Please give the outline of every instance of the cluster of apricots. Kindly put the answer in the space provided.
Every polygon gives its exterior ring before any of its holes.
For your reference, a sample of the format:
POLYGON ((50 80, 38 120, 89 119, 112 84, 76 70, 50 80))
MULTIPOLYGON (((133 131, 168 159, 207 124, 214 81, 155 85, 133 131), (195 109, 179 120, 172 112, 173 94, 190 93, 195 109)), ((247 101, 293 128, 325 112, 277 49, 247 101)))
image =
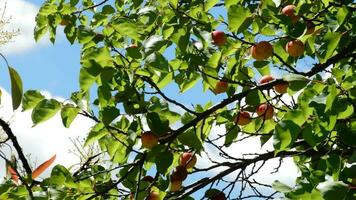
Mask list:
MULTIPOLYGON (((267 103, 262 103, 264 104, 259 105, 256 110, 256 115, 257 113, 258 117, 263 117, 264 121, 272 118, 274 114, 274 110, 273 106, 267 103)), ((248 125, 251 121, 251 115, 246 111, 239 111, 235 119, 235 123, 241 126, 248 125)), ((288 87, 288 83, 281 83, 275 86, 274 85, 274 90, 278 93, 282 94, 287 92, 288 87)), ((265 84, 274 80, 273 76, 268 75, 264 75, 260 80, 260 84, 265 84)))
MULTIPOLYGON (((250 52, 252 57, 258 61, 264 60, 270 57, 273 53, 273 47, 268 41, 262 41, 258 43, 251 46, 250 52)), ((297 57, 301 56, 304 52, 304 46, 303 42, 297 39, 295 39, 290 41, 286 44, 285 49, 288 54, 293 57, 297 57)), ((286 5, 282 10, 282 14, 290 18, 293 24, 300 20, 300 16, 295 14, 295 5, 286 5)), ((226 44, 227 40, 226 34, 221 31, 213 31, 211 35, 214 44, 218 46, 222 46, 226 44)), ((311 21, 307 21, 306 24, 307 29, 305 34, 310 34, 314 33, 315 29, 314 25, 311 21)), ((218 93, 224 89, 216 89, 216 93, 218 93)), ((226 86, 220 83, 218 84, 223 85, 225 88, 226 86)))
MULTIPOLYGON (((175 192, 180 190, 182 186, 182 182, 186 179, 188 174, 188 170, 193 168, 197 162, 197 158, 195 154, 190 152, 185 152, 180 155, 179 164, 174 170, 171 175, 170 178, 170 190, 171 192, 175 192)), ((147 149, 151 149, 157 145, 159 141, 159 138, 154 134, 150 131, 147 131, 141 134, 141 142, 143 147, 147 149)), ((159 198, 159 194, 156 192, 151 192, 148 198, 150 200, 155 200, 159 198)), ((151 176, 146 176, 142 179, 145 181, 151 182, 154 180, 151 176)))
POLYGON ((188 174, 188 170, 193 168, 195 165, 197 161, 197 158, 195 154, 190 152, 185 152, 180 155, 179 164, 175 169, 171 175, 170 178, 170 190, 171 192, 175 192, 180 190, 182 186, 182 182, 186 179, 188 174))

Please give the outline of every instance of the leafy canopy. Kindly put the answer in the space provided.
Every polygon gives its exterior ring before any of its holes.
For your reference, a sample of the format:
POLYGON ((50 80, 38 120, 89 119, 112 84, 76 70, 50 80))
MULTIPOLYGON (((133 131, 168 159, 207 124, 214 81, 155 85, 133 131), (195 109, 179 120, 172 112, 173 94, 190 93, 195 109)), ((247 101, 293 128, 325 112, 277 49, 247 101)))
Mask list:
POLYGON ((67 169, 60 165, 54 166, 50 176, 40 181, 31 179, 29 174, 20 173, 24 178, 17 185, 10 179, 0 185, 0 198, 26 199, 29 195, 41 199, 53 198, 58 199, 144 199, 148 196, 158 195, 160 199, 190 199, 205 196, 211 199, 219 197, 240 198, 259 198, 264 199, 282 195, 289 199, 356 199, 356 124, 355 111, 356 99, 355 74, 356 42, 356 5, 350 0, 341 1, 321 0, 265 0, 261 1, 247 0, 197 0, 103 1, 95 3, 91 0, 46 0, 37 14, 34 36, 37 41, 47 33, 54 44, 60 26, 70 43, 81 45, 80 73, 78 81, 81 90, 71 93, 71 102, 60 102, 54 99, 47 99, 39 92, 34 90, 26 91, 22 97, 22 80, 13 68, 9 68, 13 87, 14 110, 22 100, 22 110, 32 109, 32 118, 34 125, 44 122, 60 111, 64 127, 69 127, 78 114, 91 118, 96 123, 86 137, 84 148, 99 146, 98 154, 85 157, 86 161, 77 169, 67 169), (253 175, 263 168, 265 161, 275 158, 283 159, 291 156, 301 172, 293 188, 277 180, 271 186, 255 181, 253 175), (239 144, 246 137, 258 138, 262 145, 273 140, 273 151, 263 153, 257 152, 253 158, 238 158, 224 151, 228 147, 239 149, 239 144), (176 193, 171 188, 179 170, 180 156, 184 151, 198 155, 197 167, 189 170, 188 178, 176 193), (208 98, 203 105, 191 105, 189 100, 180 103, 176 97, 190 90, 203 94, 218 95, 224 99, 213 104, 208 98), (267 41, 273 46, 273 52, 264 59, 255 60, 251 55, 251 47, 261 41, 267 41), (148 131, 160 141, 151 150, 141 146, 141 135, 148 131), (199 166, 199 162, 211 158, 206 156, 209 148, 220 153, 221 159, 212 162, 211 167, 199 166), (304 46, 300 55, 291 54, 285 46, 297 38, 304 46), (262 103, 271 106, 273 116, 270 120, 266 114, 258 114, 258 108, 262 103), (226 42, 215 42, 212 33, 217 30, 225 32, 226 42), (249 112, 250 117, 246 125, 241 125, 239 120, 241 110, 249 112), (257 81, 262 75, 275 75, 275 80, 262 84, 257 81), (293 15, 284 15, 282 9, 288 5, 294 5, 293 15), (276 87, 282 84, 288 84, 287 93, 278 94, 276 87), (222 180, 237 171, 239 176, 232 182, 222 180), (224 132, 216 134, 211 131, 214 126, 223 127, 224 132), (167 93, 165 87, 175 85, 179 90, 167 93), (143 178, 149 174, 154 177, 149 181, 143 178), (220 84, 226 88, 216 88, 220 84))

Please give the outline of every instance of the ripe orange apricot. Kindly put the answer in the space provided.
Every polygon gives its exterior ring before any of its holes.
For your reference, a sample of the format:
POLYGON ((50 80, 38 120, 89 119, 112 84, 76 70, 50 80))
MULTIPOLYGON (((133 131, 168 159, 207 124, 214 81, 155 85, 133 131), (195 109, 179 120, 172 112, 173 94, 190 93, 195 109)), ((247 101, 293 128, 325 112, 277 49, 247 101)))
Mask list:
POLYGON ((267 75, 263 76, 260 80, 260 84, 264 84, 270 82, 274 80, 274 79, 275 78, 270 75, 267 75))
POLYGON ((154 191, 152 191, 147 198, 147 200, 160 200, 159 193, 154 191))
POLYGON ((225 44, 227 40, 227 38, 225 33, 221 31, 213 31, 212 34, 212 39, 214 44, 218 46, 222 46, 225 45, 225 44))
POLYGON ((294 16, 295 8, 295 6, 293 5, 289 5, 285 6, 282 10, 282 13, 287 16, 294 16))
POLYGON ((275 86, 274 87, 275 91, 278 93, 283 94, 287 92, 288 87, 288 83, 283 83, 279 84, 275 86))
POLYGON ((150 149, 157 145, 158 143, 158 137, 153 134, 152 132, 148 131, 146 132, 144 132, 141 136, 141 142, 143 147, 149 149, 150 149))
POLYGON ((298 40, 293 40, 288 42, 286 45, 286 50, 289 55, 293 57, 297 57, 301 56, 304 52, 304 46, 303 42, 297 39, 298 40))
POLYGON ((214 91, 217 95, 218 94, 226 92, 228 88, 228 83, 224 81, 218 81, 216 84, 214 91))
POLYGON ((197 156, 190 152, 186 152, 182 154, 181 154, 179 163, 181 166, 185 166, 188 169, 193 168, 195 165, 197 161, 197 156))
POLYGON ((264 60, 271 56, 273 52, 273 48, 271 44, 269 42, 263 41, 252 46, 250 52, 251 52, 251 56, 255 59, 259 61, 262 60, 264 60))
POLYGON ((274 114, 274 110, 272 106, 266 103, 259 105, 257 109, 256 108, 256 112, 259 117, 263 117, 267 120, 272 118, 274 114))
POLYGON ((128 47, 131 48, 136 48, 139 47, 135 44, 132 44, 128 47))
POLYGON ((236 117, 235 119, 235 123, 237 123, 237 124, 242 126, 246 125, 251 122, 251 118, 249 113, 245 111, 240 111, 236 117))

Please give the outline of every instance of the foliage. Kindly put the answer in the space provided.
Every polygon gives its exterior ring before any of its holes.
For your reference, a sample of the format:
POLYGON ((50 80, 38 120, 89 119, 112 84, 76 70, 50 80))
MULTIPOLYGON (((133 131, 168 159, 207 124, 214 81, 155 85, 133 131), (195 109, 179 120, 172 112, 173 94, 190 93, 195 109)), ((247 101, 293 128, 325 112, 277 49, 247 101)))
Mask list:
POLYGON ((354 111, 356 103, 356 75, 355 71, 356 45, 356 6, 353 1, 309 0, 282 1, 278 0, 255 1, 251 0, 202 0, 192 1, 164 0, 103 1, 97 4, 90 0, 46 0, 37 14, 34 36, 37 41, 47 33, 54 44, 59 25, 64 28, 64 32, 69 42, 81 45, 80 91, 72 92, 70 103, 45 98, 39 91, 29 90, 22 96, 22 86, 18 75, 9 67, 13 86, 14 110, 21 101, 23 110, 32 109, 32 118, 34 125, 46 121, 60 111, 64 126, 68 127, 78 114, 94 119, 96 123, 88 134, 84 145, 98 144, 107 162, 100 161, 98 154, 90 158, 75 172, 60 165, 54 167, 50 176, 41 181, 32 180, 30 173, 23 162, 26 173, 18 173, 21 183, 16 184, 10 179, 0 185, 0 198, 26 199, 29 195, 41 199, 107 199, 128 198, 143 199, 154 191, 159 193, 160 198, 171 199, 192 199, 192 195, 203 194, 212 199, 224 192, 223 198, 258 198, 265 199, 283 195, 288 199, 356 199, 356 120, 354 111), (213 145, 223 158, 208 168, 195 168, 189 172, 185 187, 175 193, 168 190, 173 177, 172 172, 178 169, 180 154, 188 151, 203 157, 206 153, 206 144, 213 145), (254 181, 252 177, 269 159, 292 157, 300 172, 294 188, 277 181, 271 186, 254 181), (226 98, 214 105, 208 100, 205 105, 188 106, 170 97, 164 89, 168 85, 177 85, 180 94, 197 87, 202 93, 210 90, 218 95, 216 84, 221 81, 228 83, 226 98), (245 136, 259 138, 262 145, 273 139, 274 152, 258 153, 253 158, 237 158, 224 152, 225 147, 237 145, 245 136), (261 41, 267 41, 274 47, 272 56, 262 61, 255 61, 250 54, 250 47, 261 41), (296 39, 302 41, 306 49, 301 56, 289 56, 285 49, 286 43, 296 39), (150 130, 159 140, 159 144, 149 149, 141 147, 140 136, 150 130), (257 116, 256 107, 263 103, 273 106, 274 114, 272 119, 268 119, 263 115, 257 116), (250 112, 253 120, 245 126, 236 125, 235 120, 241 110, 250 112), (211 135, 212 126, 223 126, 226 132, 219 136, 226 142, 220 147, 211 135), (210 34, 215 30, 223 30, 227 37, 226 44, 215 45, 210 34), (285 75, 267 83, 260 84, 254 80, 262 75, 280 73, 285 75), (282 8, 290 4, 295 5, 296 23, 292 18, 281 13, 282 8), (275 93, 273 86, 288 83, 287 94, 275 93), (226 176, 239 171, 236 181, 230 182, 222 181, 226 176), (154 174, 152 182, 141 179, 149 174, 154 174), (202 177, 200 181, 194 182, 194 175, 202 177), (316 30, 308 32, 311 22, 316 30), (219 169, 220 173, 214 173, 213 169, 219 169), (306 60, 313 60, 313 65, 306 60), (90 96, 90 91, 97 92, 90 96), (267 194, 273 188, 274 192, 267 194))

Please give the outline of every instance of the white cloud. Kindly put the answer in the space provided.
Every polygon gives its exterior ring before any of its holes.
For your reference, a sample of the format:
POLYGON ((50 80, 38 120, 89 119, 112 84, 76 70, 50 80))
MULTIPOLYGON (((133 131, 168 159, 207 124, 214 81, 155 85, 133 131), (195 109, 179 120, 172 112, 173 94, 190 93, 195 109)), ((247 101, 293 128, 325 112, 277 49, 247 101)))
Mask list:
MULTIPOLYGON (((30 155, 31 164, 36 163, 37 166, 48 159, 55 154, 57 155, 55 162, 52 166, 56 164, 61 164, 68 167, 79 162, 79 158, 75 155, 69 152, 69 150, 73 150, 74 146, 69 138, 83 138, 94 124, 92 120, 79 115, 77 117, 72 124, 70 128, 65 128, 62 123, 59 113, 49 120, 41 124, 37 124, 34 128, 31 119, 31 111, 22 112, 18 111, 12 112, 11 97, 4 89, 0 88, 2 92, 0 113, 0 117, 4 120, 10 122, 10 125, 20 144, 23 148, 23 152, 27 155, 30 155)), ((4 177, 5 171, 1 169, 0 173, 0 177, 4 177)), ((3 152, 9 153, 9 149, 2 147, 3 152)), ((0 166, 4 166, 3 160, 0 160, 0 166)), ((44 176, 48 174, 50 170, 47 170, 44 176)), ((48 92, 45 96, 51 96, 48 92)), ((62 98, 55 98, 58 99, 62 98)))
MULTIPOLYGON (((20 35, 16 36, 12 41, 0 47, 0 51, 6 55, 13 54, 19 54, 34 48, 36 45, 33 34, 34 29, 35 25, 35 18, 39 8, 33 4, 27 1, 23 0, 0 0, 1 15, 6 4, 5 14, 4 18, 7 19, 11 17, 9 24, 5 25, 5 30, 9 31, 16 30, 20 29, 20 35)), ((38 43, 42 45, 45 44, 49 44, 48 39, 43 39, 38 43)))

